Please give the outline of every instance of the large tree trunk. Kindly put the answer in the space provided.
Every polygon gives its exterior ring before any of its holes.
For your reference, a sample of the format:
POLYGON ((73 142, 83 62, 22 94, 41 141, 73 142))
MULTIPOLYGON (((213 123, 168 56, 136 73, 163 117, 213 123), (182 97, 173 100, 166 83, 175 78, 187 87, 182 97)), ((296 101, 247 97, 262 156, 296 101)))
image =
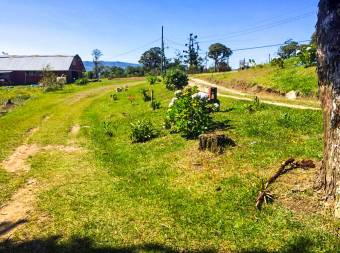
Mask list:
POLYGON ((335 215, 340 218, 340 0, 320 0, 317 27, 318 59, 319 93, 323 112, 324 130, 324 154, 322 166, 319 173, 317 182, 319 188, 324 190, 327 199, 336 199, 335 215))

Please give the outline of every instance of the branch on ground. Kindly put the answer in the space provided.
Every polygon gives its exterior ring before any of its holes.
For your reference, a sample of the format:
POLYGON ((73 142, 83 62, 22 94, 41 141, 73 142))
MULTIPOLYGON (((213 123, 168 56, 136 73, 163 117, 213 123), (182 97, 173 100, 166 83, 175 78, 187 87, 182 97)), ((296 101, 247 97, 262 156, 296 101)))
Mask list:
POLYGON ((273 200, 273 196, 268 189, 269 185, 270 185, 275 182, 277 178, 286 173, 294 169, 300 168, 304 169, 315 168, 315 163, 311 160, 307 160, 297 161, 296 162, 294 158, 291 158, 282 163, 279 169, 273 176, 268 179, 265 185, 261 191, 260 191, 256 201, 256 209, 260 209, 264 201, 266 204, 269 200, 273 200))

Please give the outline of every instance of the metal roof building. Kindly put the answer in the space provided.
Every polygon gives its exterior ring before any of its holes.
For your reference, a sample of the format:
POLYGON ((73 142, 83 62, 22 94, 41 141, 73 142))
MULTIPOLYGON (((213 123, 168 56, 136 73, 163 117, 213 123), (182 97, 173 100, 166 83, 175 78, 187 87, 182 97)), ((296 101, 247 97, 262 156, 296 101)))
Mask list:
POLYGON ((0 81, 6 82, 10 84, 24 84, 37 83, 41 78, 42 70, 46 68, 56 73, 56 75, 63 75, 67 76, 67 80, 71 82, 80 77, 85 70, 84 64, 81 59, 78 55, 73 56, 57 55, 50 56, 40 55, 21 56, 11 55, 4 55, 0 57, 0 81))

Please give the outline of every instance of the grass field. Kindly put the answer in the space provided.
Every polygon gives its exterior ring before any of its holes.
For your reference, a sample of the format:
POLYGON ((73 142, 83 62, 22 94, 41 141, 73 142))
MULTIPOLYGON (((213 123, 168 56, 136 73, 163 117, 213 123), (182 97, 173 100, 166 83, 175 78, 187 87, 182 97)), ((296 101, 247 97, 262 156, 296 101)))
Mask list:
POLYGON ((195 77, 203 79, 230 87, 246 87, 260 86, 265 88, 269 88, 282 93, 286 93, 292 90, 298 91, 305 96, 317 96, 318 89, 317 88, 317 76, 315 67, 310 67, 306 68, 302 66, 295 66, 296 62, 293 57, 285 62, 285 68, 281 69, 280 68, 271 66, 267 64, 245 70, 234 72, 208 73, 194 75, 195 77))
POLYGON ((339 225, 319 204, 311 186, 316 169, 308 171, 297 170, 279 179, 272 189, 277 200, 260 211, 255 209, 255 202, 262 180, 274 173, 283 161, 290 157, 312 159, 317 162, 322 158, 322 123, 321 112, 266 106, 253 113, 249 113, 246 107, 249 103, 221 98, 222 111, 214 115, 215 120, 228 121, 230 126, 223 131, 238 144, 221 156, 198 152, 198 141, 185 139, 162 129, 163 119, 172 94, 160 84, 155 85, 155 98, 163 103, 161 109, 152 112, 149 104, 142 101, 140 89, 147 86, 144 81, 123 79, 80 87, 70 85, 65 90, 46 94, 36 91, 34 97, 0 119, 1 130, 0 135, 1 159, 8 157, 15 148, 24 142, 30 129, 40 127, 26 142, 44 145, 75 145, 82 148, 82 152, 64 153, 57 150, 43 151, 30 158, 31 170, 25 173, 13 174, 0 170, 0 203, 4 203, 28 178, 36 178, 38 185, 37 202, 30 221, 18 229, 10 241, 0 243, 0 252, 47 252, 258 252, 337 252, 340 246, 338 231, 339 225), (150 119, 161 132, 160 137, 145 143, 132 144, 129 138, 130 123, 142 118, 150 119), (127 84, 131 87, 126 92, 118 93, 118 101, 113 101, 110 97, 116 87, 127 84), (74 137, 69 131, 76 123, 81 126, 80 133, 74 137), (134 103, 129 103, 128 96, 137 97, 134 103), (295 192, 296 186, 304 189, 295 192), (108 128, 113 136, 107 135, 108 128))

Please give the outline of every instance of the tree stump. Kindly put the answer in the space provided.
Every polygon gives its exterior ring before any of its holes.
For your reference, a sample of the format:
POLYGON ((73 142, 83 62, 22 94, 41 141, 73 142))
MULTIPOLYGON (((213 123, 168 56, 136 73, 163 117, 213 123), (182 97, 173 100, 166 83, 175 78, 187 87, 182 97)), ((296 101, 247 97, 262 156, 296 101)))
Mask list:
POLYGON ((202 151, 208 150, 209 151, 216 154, 222 154, 227 146, 236 146, 235 142, 231 139, 227 137, 223 134, 209 133, 211 134, 201 134, 199 137, 199 150, 202 151))
POLYGON ((11 99, 7 99, 9 100, 5 102, 3 107, 6 109, 9 109, 15 105, 12 101, 11 99))

